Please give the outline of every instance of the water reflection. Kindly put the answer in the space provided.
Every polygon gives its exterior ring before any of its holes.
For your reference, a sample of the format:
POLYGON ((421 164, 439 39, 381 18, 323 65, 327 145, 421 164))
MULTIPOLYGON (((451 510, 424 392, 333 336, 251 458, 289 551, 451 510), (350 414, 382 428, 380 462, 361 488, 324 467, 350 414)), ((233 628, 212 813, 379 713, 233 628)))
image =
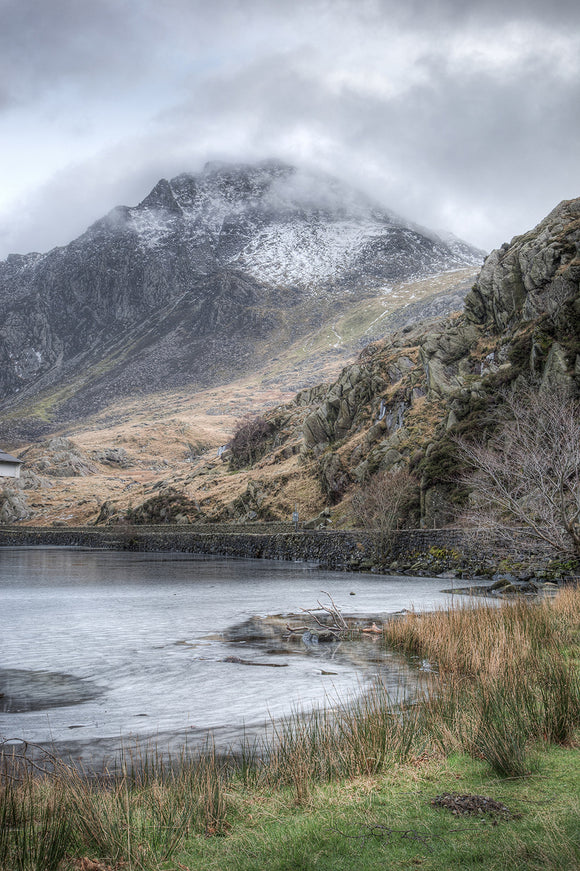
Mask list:
POLYGON ((97 697, 103 691, 70 674, 18 669, 0 669, 0 713, 17 713, 47 710, 57 707, 77 705, 97 697))

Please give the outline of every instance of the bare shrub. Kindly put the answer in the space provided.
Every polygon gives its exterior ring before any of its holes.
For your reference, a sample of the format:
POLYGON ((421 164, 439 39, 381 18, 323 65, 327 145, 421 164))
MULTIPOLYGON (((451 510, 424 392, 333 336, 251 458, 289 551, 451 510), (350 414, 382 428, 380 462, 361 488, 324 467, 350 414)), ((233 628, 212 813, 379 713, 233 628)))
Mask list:
POLYGON ((245 466, 250 466, 260 458, 266 450, 268 437, 270 436, 272 429, 271 425, 261 416, 255 417, 247 416, 237 423, 236 429, 228 446, 231 453, 230 465, 234 468, 241 468, 245 466))
POLYGON ((513 545, 515 527, 523 528, 529 541, 547 545, 559 554, 580 559, 580 402, 556 390, 538 390, 528 387, 518 391, 512 390, 497 409, 491 422, 495 427, 494 434, 487 442, 458 440, 457 444, 463 458, 472 469, 467 483, 471 492, 472 507, 467 516, 468 520, 479 529, 491 531, 513 545))
POLYGON ((368 482, 362 485, 352 499, 352 506, 355 522, 361 527, 374 531, 377 536, 377 548, 380 557, 384 557, 390 548, 394 531, 400 527, 417 497, 418 485, 414 477, 404 470, 377 472, 368 482))
POLYGON ((127 509, 125 516, 126 522, 130 524, 150 524, 173 523, 179 518, 195 516, 199 514, 199 506, 190 500, 181 492, 172 487, 168 487, 161 492, 152 497, 137 507, 127 509))

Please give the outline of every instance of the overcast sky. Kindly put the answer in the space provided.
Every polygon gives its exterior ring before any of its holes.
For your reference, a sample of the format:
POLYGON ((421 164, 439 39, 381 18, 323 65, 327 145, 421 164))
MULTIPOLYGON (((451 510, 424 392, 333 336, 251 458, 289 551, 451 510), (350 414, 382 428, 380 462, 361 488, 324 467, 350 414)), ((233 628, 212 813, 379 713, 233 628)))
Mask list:
POLYGON ((0 0, 0 257, 65 244, 117 204, 136 205, 159 178, 199 169, 210 159, 244 161, 272 157, 325 170, 357 185, 403 216, 434 229, 446 229, 488 250, 533 226, 562 199, 580 196, 580 2, 576 0, 233 0, 0 0))

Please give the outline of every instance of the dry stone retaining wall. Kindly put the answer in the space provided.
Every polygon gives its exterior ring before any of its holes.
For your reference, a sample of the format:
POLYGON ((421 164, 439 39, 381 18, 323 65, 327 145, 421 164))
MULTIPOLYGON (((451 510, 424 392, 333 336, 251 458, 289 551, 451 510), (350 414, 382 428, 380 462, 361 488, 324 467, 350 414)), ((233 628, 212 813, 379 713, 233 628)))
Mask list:
MULTIPOLYGON (((209 531, 180 526, 164 526, 109 528, 0 527, 0 546, 29 546, 40 545, 69 546, 155 552, 172 551, 240 558, 312 561, 329 568, 343 570, 370 569, 375 561, 376 543, 373 534, 361 531, 288 531, 288 524, 283 531, 271 530, 259 532, 257 524, 249 530, 231 531, 231 527, 214 527, 209 531)), ((452 550, 471 559, 479 557, 474 551, 474 542, 462 530, 439 529, 435 530, 405 530, 397 533, 392 546, 393 558, 410 559, 433 548, 452 550)))

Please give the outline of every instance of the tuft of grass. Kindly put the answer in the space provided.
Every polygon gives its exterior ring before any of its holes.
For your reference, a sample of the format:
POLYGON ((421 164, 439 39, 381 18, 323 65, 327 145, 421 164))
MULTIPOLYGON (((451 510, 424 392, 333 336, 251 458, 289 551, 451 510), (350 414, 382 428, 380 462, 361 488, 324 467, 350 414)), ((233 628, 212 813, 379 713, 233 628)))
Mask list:
POLYGON ((502 777, 524 777, 530 773, 529 744, 534 735, 534 721, 530 714, 534 705, 529 684, 518 675, 512 673, 509 677, 505 675, 478 682, 474 689, 471 708, 473 715, 473 730, 471 735, 467 734, 467 742, 471 753, 484 759, 490 765, 493 772, 502 777))
POLYGON ((65 856, 71 845, 72 828, 67 811, 67 801, 65 791, 59 783, 51 784, 27 774, 20 781, 4 775, 0 789, 0 868, 7 871, 58 871, 65 856))
POLYGON ((386 766, 407 759, 415 743, 419 722, 419 708, 413 705, 405 706, 392 696, 382 683, 377 682, 367 691, 358 697, 346 702, 339 702, 330 709, 318 709, 306 715, 297 713, 279 725, 274 725, 275 737, 267 752, 267 763, 264 768, 263 777, 267 783, 277 786, 293 785, 299 803, 303 803, 308 793, 308 782, 328 782, 338 778, 349 778, 372 775, 381 772, 386 766))
POLYGON ((541 661, 538 670, 538 677, 543 719, 541 727, 544 739, 551 743, 568 744, 573 741, 580 719, 580 677, 577 665, 554 653, 541 661))

